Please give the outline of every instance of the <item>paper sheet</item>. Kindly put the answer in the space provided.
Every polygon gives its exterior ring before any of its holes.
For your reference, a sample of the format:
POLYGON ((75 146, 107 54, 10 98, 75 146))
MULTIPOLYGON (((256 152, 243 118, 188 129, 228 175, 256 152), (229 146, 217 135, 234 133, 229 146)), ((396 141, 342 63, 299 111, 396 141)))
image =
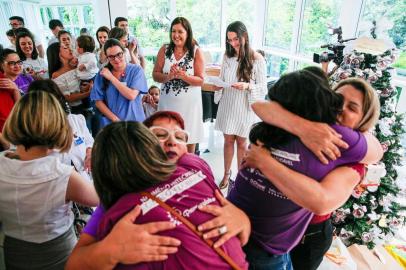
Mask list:
POLYGON ((207 76, 205 82, 209 84, 212 84, 218 87, 224 87, 222 88, 231 87, 231 84, 225 82, 218 77, 216 76, 207 76))

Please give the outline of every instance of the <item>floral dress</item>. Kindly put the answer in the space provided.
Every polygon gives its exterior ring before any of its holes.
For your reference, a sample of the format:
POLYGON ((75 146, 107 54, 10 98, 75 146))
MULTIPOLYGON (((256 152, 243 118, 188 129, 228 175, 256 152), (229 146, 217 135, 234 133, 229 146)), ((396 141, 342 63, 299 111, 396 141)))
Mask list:
MULTIPOLYGON (((173 79, 161 85, 161 93, 158 107, 158 111, 166 110, 178 112, 183 117, 185 124, 185 130, 189 132, 189 139, 188 143, 192 144, 201 142, 203 138, 203 116, 201 86, 192 86, 180 79, 173 79)), ((169 58, 165 54, 165 61, 163 69, 163 74, 168 74, 172 65, 177 64, 180 68, 184 68, 186 70, 186 74, 190 75, 194 75, 194 60, 187 51, 180 60, 176 60, 173 52, 169 58)), ((195 55, 197 47, 195 45, 194 53, 195 55)))

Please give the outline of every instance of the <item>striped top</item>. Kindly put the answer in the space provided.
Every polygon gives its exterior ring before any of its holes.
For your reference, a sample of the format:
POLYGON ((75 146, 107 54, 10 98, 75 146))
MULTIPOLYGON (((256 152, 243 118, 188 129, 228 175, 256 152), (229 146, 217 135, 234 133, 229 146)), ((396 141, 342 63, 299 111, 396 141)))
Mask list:
MULTIPOLYGON (((254 62, 250 83, 249 90, 240 90, 230 87, 225 88, 220 92, 216 93, 217 97, 221 94, 215 127, 216 130, 219 130, 228 135, 235 135, 246 138, 249 134, 250 129, 253 123, 257 122, 258 118, 252 110, 250 106, 253 102, 264 99, 267 87, 266 82, 266 67, 264 58, 260 55, 256 54, 256 59, 254 62)), ((220 74, 220 78, 227 83, 232 84, 238 82, 237 74, 238 64, 237 57, 228 58, 226 55, 224 57, 220 74)))

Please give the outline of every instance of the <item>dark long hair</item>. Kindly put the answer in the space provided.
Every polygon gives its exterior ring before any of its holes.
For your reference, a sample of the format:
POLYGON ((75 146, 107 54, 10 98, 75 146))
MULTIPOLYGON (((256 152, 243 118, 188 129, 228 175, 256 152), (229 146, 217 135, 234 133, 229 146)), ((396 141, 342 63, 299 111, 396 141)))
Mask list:
POLYGON ((108 35, 110 31, 110 29, 106 26, 102 26, 98 28, 96 32, 96 38, 99 44, 99 48, 103 47, 102 46, 99 41, 98 38, 98 33, 101 32, 106 32, 107 34, 108 35))
POLYGON ((116 203, 119 198, 128 193, 139 192, 144 190, 168 179, 177 166, 169 161, 156 136, 151 133, 142 123, 129 121, 113 123, 107 126, 97 135, 92 152, 92 175, 94 180, 94 184, 102 205, 107 209, 116 203))
POLYGON ((253 66, 254 58, 254 51, 250 48, 249 41, 248 32, 246 26, 240 21, 236 21, 230 24, 229 24, 226 30, 226 56, 230 58, 236 56, 238 57, 238 63, 239 61, 237 72, 237 77, 239 81, 249 82, 251 78, 253 66), (237 56, 235 49, 227 41, 227 32, 232 32, 236 33, 239 40, 240 46, 239 53, 237 56), (243 37, 245 41, 244 45, 242 41, 243 37))
POLYGON ((187 34, 187 38, 185 42, 185 45, 191 58, 194 58, 194 46, 199 44, 194 40, 193 35, 192 28, 190 23, 186 18, 182 17, 176 17, 172 22, 170 28, 169 34, 170 42, 165 53, 166 57, 170 57, 174 51, 175 45, 172 39, 172 32, 173 26, 177 24, 181 24, 184 29, 185 29, 187 34))
POLYGON ((52 78, 53 73, 61 68, 63 65, 59 55, 60 55, 60 43, 58 42, 54 43, 52 43, 52 44, 48 46, 47 51, 48 67, 49 77, 52 78))
POLYGON ((27 58, 23 52, 20 45, 20 39, 25 37, 29 37, 31 39, 33 46, 33 50, 31 56, 32 59, 37 59, 39 55, 36 46, 34 36, 29 32, 21 32, 17 35, 16 42, 16 51, 22 61, 25 61, 27 58))
MULTIPOLYGON (((331 124, 335 123, 338 115, 342 110, 343 102, 343 98, 340 94, 333 92, 327 84, 319 77, 313 73, 306 70, 300 70, 283 75, 272 87, 268 92, 268 95, 271 100, 277 102, 289 111, 311 121, 320 122, 331 124)), ((250 142, 255 144, 258 140, 264 143, 266 147, 270 147, 285 144, 295 137, 295 136, 277 127, 262 122, 254 125, 249 135, 250 142)))
POLYGON ((31 83, 28 88, 28 92, 39 91, 44 91, 49 93, 56 97, 66 114, 70 114, 71 112, 70 107, 65 97, 62 93, 58 86, 53 80, 49 79, 44 79, 40 80, 36 80, 31 83))

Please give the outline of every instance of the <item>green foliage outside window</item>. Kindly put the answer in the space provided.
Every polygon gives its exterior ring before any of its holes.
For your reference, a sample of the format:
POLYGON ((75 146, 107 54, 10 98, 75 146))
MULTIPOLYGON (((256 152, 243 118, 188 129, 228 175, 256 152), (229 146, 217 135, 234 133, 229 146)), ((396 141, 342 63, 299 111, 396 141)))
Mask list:
POLYGON ((188 19, 192 26, 193 33, 194 37, 198 42, 201 47, 220 47, 220 36, 221 28, 220 30, 221 16, 221 0, 208 0, 204 1, 194 0, 176 0, 176 15, 184 17, 188 19))
POLYGON ((311 57, 314 52, 321 52, 326 49, 321 49, 319 46, 334 41, 327 31, 329 26, 337 27, 339 14, 343 1, 341 0, 307 0, 305 6, 303 21, 303 26, 299 50, 303 55, 311 57))
POLYGON ((136 36, 139 41, 142 48, 151 48, 158 49, 165 43, 169 43, 169 28, 170 24, 169 11, 169 0, 158 0, 156 1, 140 1, 128 2, 129 18, 129 24, 131 32, 136 36))
POLYGON ((268 6, 268 11, 267 16, 265 36, 265 46, 270 47, 281 49, 289 49, 291 45, 292 38, 293 32, 292 34, 295 10, 296 0, 283 0, 281 1, 271 1, 268 6))
POLYGON ((255 12, 255 8, 253 4, 252 0, 225 0, 224 11, 226 15, 226 25, 238 20, 243 22, 247 28, 251 41, 255 31, 254 24, 256 15, 255 12))

